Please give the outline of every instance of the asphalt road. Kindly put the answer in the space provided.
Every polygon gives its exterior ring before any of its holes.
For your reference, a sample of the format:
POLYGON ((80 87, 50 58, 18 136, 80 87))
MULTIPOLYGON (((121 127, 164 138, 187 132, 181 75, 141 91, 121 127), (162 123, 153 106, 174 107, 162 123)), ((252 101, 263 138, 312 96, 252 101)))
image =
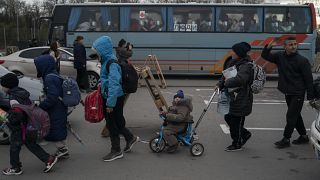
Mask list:
MULTIPOLYGON (((225 152, 224 148, 232 143, 227 129, 225 129, 225 123, 222 116, 216 113, 216 104, 213 103, 203 120, 198 130, 199 140, 205 146, 205 151, 202 157, 191 157, 188 147, 180 147, 178 152, 174 154, 163 153, 159 154, 152 153, 147 144, 142 142, 135 145, 132 152, 125 154, 124 158, 111 162, 103 162, 102 157, 110 151, 110 139, 100 137, 100 132, 104 123, 96 124, 90 124, 84 120, 83 108, 79 106, 70 117, 70 121, 73 127, 85 142, 84 146, 77 142, 73 136, 69 134, 68 141, 71 155, 70 159, 59 161, 51 173, 46 174, 42 173, 44 165, 24 147, 20 156, 23 164, 24 174, 19 177, 6 177, 0 174, 0 180, 13 179, 52 180, 65 179, 83 180, 87 179, 144 180, 190 180, 206 180, 316 180, 320 178, 319 161, 315 160, 313 150, 310 145, 293 145, 289 148, 280 150, 275 148, 273 143, 282 138, 283 131, 279 128, 284 128, 286 107, 283 97, 275 88, 270 87, 265 89, 263 93, 255 96, 255 102, 252 115, 247 117, 245 126, 251 129, 253 136, 247 143, 244 150, 240 152, 225 152)), ((147 141, 152 138, 159 129, 161 121, 158 117, 158 112, 146 88, 140 88, 137 93, 132 94, 125 108, 125 115, 128 127, 143 140, 147 141)), ((212 92, 209 87, 190 87, 190 85, 197 85, 196 79, 186 82, 186 86, 182 88, 186 94, 192 96, 194 108, 193 115, 196 121, 205 107, 212 92)), ((3 169, 9 166, 9 146, 0 146, 0 168, 3 169)), ((305 106, 302 113, 307 127, 308 129, 315 118, 315 112, 309 107, 305 106)), ((180 87, 176 86, 167 88, 162 91, 168 103, 172 100, 172 96, 180 87)), ((43 147, 53 153, 55 149, 51 143, 43 147)), ((204 80, 203 84, 215 84, 208 80, 204 80)), ((298 138, 298 133, 294 132, 293 138, 298 138)), ((122 146, 126 145, 123 138, 122 146)))

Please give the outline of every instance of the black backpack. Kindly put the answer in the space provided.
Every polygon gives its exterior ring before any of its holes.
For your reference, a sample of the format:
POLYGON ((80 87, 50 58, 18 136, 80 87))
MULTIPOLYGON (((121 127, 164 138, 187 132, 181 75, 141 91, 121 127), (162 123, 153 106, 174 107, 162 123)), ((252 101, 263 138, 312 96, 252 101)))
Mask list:
POLYGON ((106 66, 107 71, 109 74, 109 69, 111 64, 113 63, 117 63, 121 67, 122 73, 122 88, 125 94, 134 93, 137 91, 138 84, 138 80, 139 78, 137 73, 135 69, 132 64, 131 64, 124 62, 119 63, 119 62, 112 60, 108 62, 106 66))

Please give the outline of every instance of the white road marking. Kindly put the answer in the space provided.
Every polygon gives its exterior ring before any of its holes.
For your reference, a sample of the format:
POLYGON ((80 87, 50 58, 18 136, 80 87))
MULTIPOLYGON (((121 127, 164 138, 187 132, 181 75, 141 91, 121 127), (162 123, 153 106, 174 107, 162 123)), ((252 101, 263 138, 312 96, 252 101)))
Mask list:
MULTIPOLYGON (((259 105, 277 105, 286 104, 286 103, 281 101, 277 102, 269 102, 265 101, 267 102, 261 102, 257 101, 252 104, 259 105)), ((203 100, 205 105, 208 105, 209 101, 207 100, 203 100)), ((214 101, 210 103, 214 104, 216 104, 219 102, 216 101, 214 101)))
POLYGON ((196 91, 213 91, 215 89, 196 89, 196 91))
MULTIPOLYGON (((250 130, 254 130, 269 131, 282 131, 285 129, 283 128, 254 128, 250 127, 252 128, 248 127, 248 129, 246 126, 246 129, 250 130)), ((220 126, 222 130, 225 134, 230 134, 230 132, 229 127, 225 124, 220 124, 220 126)), ((310 129, 305 129, 308 131, 310 131, 310 129)))
POLYGON ((224 124, 220 124, 220 126, 222 130, 225 134, 230 134, 230 131, 228 126, 224 124))

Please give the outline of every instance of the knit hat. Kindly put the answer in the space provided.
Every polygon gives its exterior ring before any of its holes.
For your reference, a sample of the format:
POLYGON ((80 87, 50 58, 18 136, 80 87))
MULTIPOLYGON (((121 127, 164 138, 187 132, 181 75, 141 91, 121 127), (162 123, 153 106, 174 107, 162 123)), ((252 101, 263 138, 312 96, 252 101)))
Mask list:
POLYGON ((7 73, 7 74, 3 76, 0 78, 1 80, 1 86, 6 88, 11 89, 18 86, 19 82, 18 78, 17 77, 14 73, 7 73))
POLYGON ((184 98, 184 92, 182 90, 178 90, 174 96, 174 98, 179 97, 180 98, 184 98))
POLYGON ((121 47, 127 42, 123 39, 121 39, 118 44, 118 47, 121 47))
POLYGON ((241 42, 236 44, 235 43, 232 47, 232 50, 241 58, 243 58, 247 56, 247 54, 251 49, 251 48, 250 44, 249 44, 245 42, 241 42))

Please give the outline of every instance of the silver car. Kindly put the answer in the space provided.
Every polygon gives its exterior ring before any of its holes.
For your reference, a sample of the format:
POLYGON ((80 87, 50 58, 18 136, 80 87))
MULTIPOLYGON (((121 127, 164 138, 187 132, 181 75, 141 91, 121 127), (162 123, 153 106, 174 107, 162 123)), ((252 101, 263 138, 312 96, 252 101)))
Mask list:
MULTIPOLYGON (((36 68, 34 64, 34 59, 42 54, 46 50, 50 48, 47 46, 43 46, 41 47, 35 47, 22 50, 6 56, 0 58, 0 64, 7 68, 18 75, 24 75, 32 77, 36 77, 37 73, 36 68)), ((73 68, 74 60, 73 54, 73 50, 69 48, 59 48, 60 56, 60 74, 63 76, 67 76, 71 77, 76 78, 76 69, 73 68)), ((99 62, 95 60, 96 61, 87 61, 87 68, 89 83, 91 89, 96 89, 98 82, 100 78, 100 70, 101 66, 99 62)))
MULTIPOLYGON (((21 76, 19 78, 19 86, 27 90, 30 94, 30 99, 35 103, 39 103, 40 99, 43 95, 43 86, 40 80, 32 78, 21 76)), ((11 107, 9 107, 9 102, 8 98, 4 92, 3 93, 2 88, 0 85, 0 108, 6 110, 7 110, 11 107)), ((8 144, 9 142, 9 136, 2 130, 4 129, 0 129, 0 144, 8 144)), ((12 73, 2 66, 0 64, 0 77, 8 73, 12 73)), ((0 125, 1 127, 1 122, 0 125)))

